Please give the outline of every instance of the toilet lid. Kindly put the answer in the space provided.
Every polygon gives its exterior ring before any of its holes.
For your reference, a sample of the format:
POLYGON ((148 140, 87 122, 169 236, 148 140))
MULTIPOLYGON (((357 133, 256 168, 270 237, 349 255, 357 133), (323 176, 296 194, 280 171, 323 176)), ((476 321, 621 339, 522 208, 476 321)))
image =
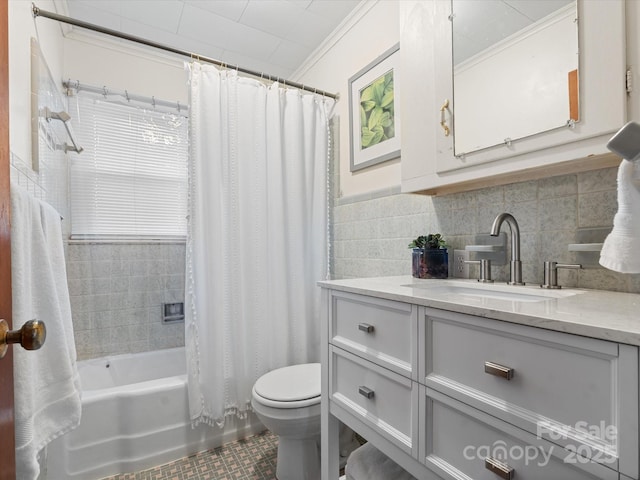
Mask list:
POLYGON ((267 373, 258 379, 254 386, 255 392, 262 397, 271 400, 281 402, 290 402, 308 399, 321 396, 321 368, 320 363, 311 363, 290 366, 277 369, 267 373))

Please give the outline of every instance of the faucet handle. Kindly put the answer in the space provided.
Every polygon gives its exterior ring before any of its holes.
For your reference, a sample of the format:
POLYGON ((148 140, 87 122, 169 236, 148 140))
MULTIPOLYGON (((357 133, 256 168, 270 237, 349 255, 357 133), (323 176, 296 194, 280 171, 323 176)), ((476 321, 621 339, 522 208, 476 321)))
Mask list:
POLYGON ((540 285, 541 288, 552 289, 558 289, 563 288, 557 284, 557 269, 561 268, 574 269, 581 269, 583 265, 579 264, 564 264, 558 263, 554 261, 544 261, 544 277, 543 284, 540 285))
POLYGON ((464 263, 471 264, 476 264, 480 265, 480 272, 479 277, 477 281, 483 283, 492 283, 495 281, 491 277, 491 259, 482 259, 480 260, 465 260, 464 263))

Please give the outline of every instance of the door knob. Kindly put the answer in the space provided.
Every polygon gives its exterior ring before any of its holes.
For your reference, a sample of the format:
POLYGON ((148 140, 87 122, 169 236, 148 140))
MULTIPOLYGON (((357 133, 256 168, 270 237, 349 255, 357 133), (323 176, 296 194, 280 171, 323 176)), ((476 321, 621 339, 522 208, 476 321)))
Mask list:
POLYGON ((18 330, 10 331, 6 321, 3 318, 0 322, 0 358, 4 357, 6 353, 9 344, 18 343, 24 348, 28 350, 36 350, 42 347, 46 338, 46 328, 44 322, 35 319, 28 321, 18 330))

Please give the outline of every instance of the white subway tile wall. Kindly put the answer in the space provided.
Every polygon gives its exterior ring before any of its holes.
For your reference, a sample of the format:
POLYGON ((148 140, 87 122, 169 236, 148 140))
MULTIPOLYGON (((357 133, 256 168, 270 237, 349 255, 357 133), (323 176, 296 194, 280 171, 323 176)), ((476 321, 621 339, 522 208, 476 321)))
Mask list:
POLYGON ((50 204, 59 212, 62 217, 66 218, 68 214, 67 199, 67 156, 62 152, 49 150, 41 140, 40 167, 39 173, 31 169, 31 165, 19 157, 14 152, 10 152, 10 174, 11 180, 37 198, 50 204))
MULTIPOLYGON (((496 215, 502 212, 512 213, 518 222, 521 233, 521 253, 524 279, 527 283, 538 284, 542 282, 543 261, 555 261, 565 263, 576 263, 575 253, 568 251, 568 244, 577 242, 576 233, 579 228, 600 227, 611 228, 617 208, 616 177, 618 168, 608 168, 574 175, 567 175, 449 195, 432 197, 387 191, 355 197, 334 199, 332 215, 332 276, 337 279, 375 276, 406 275, 411 273, 411 256, 407 245, 416 236, 431 233, 442 233, 451 249, 462 249, 468 244, 473 244, 476 233, 488 233, 496 215)), ((597 267, 580 270, 559 270, 559 283, 564 286, 640 293, 640 275, 621 274, 597 267)), ((506 281, 509 274, 508 266, 493 266, 492 276, 498 281, 506 281)), ((472 266, 470 273, 472 277, 477 276, 476 266, 472 266)))
POLYGON ((67 246, 67 272, 77 350, 79 359, 94 358, 113 354, 141 352, 184 345, 184 323, 162 324, 162 303, 184 302, 185 244, 74 244, 67 246))
MULTIPOLYGON (((69 230, 68 211, 68 154, 59 149, 55 149, 51 142, 46 141, 44 133, 38 128, 38 141, 37 152, 31 152, 31 157, 37 156, 37 160, 33 158, 21 158, 12 150, 10 157, 10 172, 11 180, 29 192, 38 199, 45 201, 54 207, 65 220, 62 225, 63 233, 66 237, 69 230)), ((37 111, 41 112, 46 106, 53 111, 67 110, 67 100, 60 92, 57 86, 48 74, 48 70, 44 68, 47 74, 42 75, 35 86, 36 91, 32 91, 32 99, 38 100, 37 111)), ((66 134, 61 138, 55 137, 61 145, 67 142, 66 134)), ((39 124, 46 126, 50 125, 43 118, 39 118, 39 124)), ((59 132, 61 127, 54 121, 53 125, 57 125, 59 132)), ((50 133, 55 136, 55 131, 50 133)))
POLYGON ((10 152, 10 177, 12 182, 14 182, 40 200, 44 200, 46 197, 46 193, 40 181, 40 177, 38 173, 33 171, 29 165, 12 152, 10 152))

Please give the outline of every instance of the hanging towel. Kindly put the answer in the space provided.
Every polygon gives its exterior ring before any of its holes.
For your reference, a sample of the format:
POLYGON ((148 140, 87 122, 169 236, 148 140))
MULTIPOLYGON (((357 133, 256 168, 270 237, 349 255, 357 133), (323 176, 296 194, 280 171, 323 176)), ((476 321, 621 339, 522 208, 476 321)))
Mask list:
POLYGON ((606 238, 601 252, 600 263, 603 267, 622 273, 640 273, 640 160, 636 161, 622 160, 619 169, 617 178, 618 190, 618 210, 614 218, 612 231, 606 238))
POLYGON ((81 410, 79 380, 67 282, 59 214, 49 205, 36 199, 19 186, 11 184, 12 231, 11 244, 12 267, 13 315, 14 328, 18 328, 26 321, 35 318, 45 323, 47 332, 45 344, 39 350, 29 351, 13 346, 14 358, 16 453, 17 479, 22 480, 32 480, 37 478, 40 472, 40 464, 44 463, 43 450, 49 442, 79 425, 81 410))

